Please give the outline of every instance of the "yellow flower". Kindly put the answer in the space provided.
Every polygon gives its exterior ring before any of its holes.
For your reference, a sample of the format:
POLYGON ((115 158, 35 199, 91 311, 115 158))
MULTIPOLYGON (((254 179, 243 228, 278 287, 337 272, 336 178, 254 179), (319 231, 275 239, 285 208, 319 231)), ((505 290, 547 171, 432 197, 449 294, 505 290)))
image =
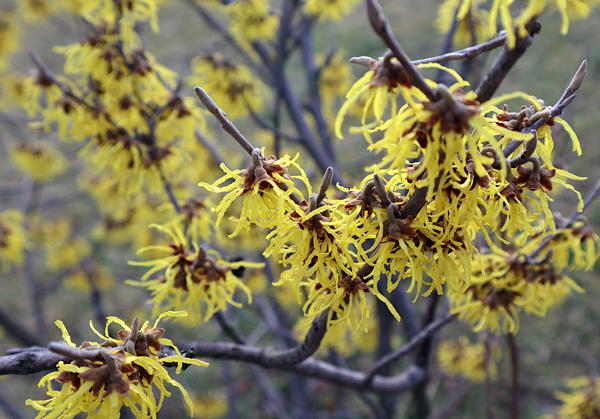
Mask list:
POLYGON ((562 23, 561 28, 561 34, 565 36, 568 32, 570 20, 578 20, 585 19, 590 15, 592 8, 600 4, 599 0, 531 0, 523 10, 518 18, 515 19, 515 25, 519 30, 520 36, 524 36, 526 32, 525 26, 530 20, 535 19, 544 11, 547 6, 558 10, 561 16, 562 23))
POLYGON ((23 216, 19 211, 8 209, 0 213, 0 272, 7 272, 13 266, 19 266, 23 265, 24 251, 30 247, 29 239, 29 235, 23 227, 23 216))
POLYGON ((44 19, 56 12, 57 2, 54 0, 18 0, 17 3, 20 13, 24 16, 26 20, 36 22, 44 19))
POLYGON ((50 143, 46 141, 44 142, 37 142, 33 144, 23 143, 9 147, 8 151, 9 157, 13 163, 21 172, 30 177, 37 183, 44 183, 50 181, 64 173, 68 166, 68 162, 60 150, 50 143))
POLYGON ((597 417, 600 410, 600 382, 598 377, 589 377, 581 376, 567 381, 567 386, 571 389, 571 393, 561 392, 556 392, 555 397, 563 403, 557 409, 557 415, 551 417, 557 419, 593 419, 597 417))
POLYGON ((371 144, 370 131, 379 128, 383 123, 383 119, 389 101, 391 105, 391 114, 396 115, 396 94, 401 93, 408 102, 412 102, 410 94, 420 95, 420 90, 412 89, 408 75, 399 62, 389 53, 378 60, 370 60, 368 64, 370 70, 353 85, 346 95, 346 100, 340 109, 335 121, 335 132, 338 138, 343 138, 341 128, 346 114, 351 110, 352 106, 364 96, 368 97, 363 107, 361 122, 363 127, 362 131, 367 139, 371 144), (376 117, 374 121, 367 123, 367 119, 371 113, 376 117))
POLYGON ((166 226, 152 225, 166 235, 172 240, 167 246, 150 246, 140 249, 137 253, 143 253, 151 250, 159 252, 166 256, 146 262, 130 262, 131 265, 149 267, 150 269, 142 276, 141 281, 126 281, 127 284, 146 288, 152 293, 153 297, 149 302, 154 305, 153 311, 154 315, 165 309, 186 310, 189 314, 189 322, 194 323, 202 321, 207 321, 218 311, 225 311, 228 303, 240 308, 241 304, 233 300, 236 291, 241 290, 247 297, 249 304, 252 300, 251 291, 242 281, 233 274, 232 270, 243 267, 252 268, 259 268, 265 265, 261 263, 243 262, 229 262, 222 260, 217 252, 208 252, 194 244, 193 249, 189 248, 189 241, 177 223, 173 222, 166 226), (160 274, 153 277, 156 272, 160 274))
POLYGON ((267 0, 235 0, 228 5, 227 10, 229 13, 231 21, 230 26, 233 33, 241 42, 246 43, 261 40, 269 41, 274 39, 279 25, 279 18, 271 13, 270 6, 267 0))
POLYGON ((20 41, 20 27, 18 23, 18 18, 12 10, 7 9, 5 10, 0 10, 0 74, 4 70, 8 62, 7 60, 8 56, 18 50, 20 41))
POLYGON ((242 64, 228 61, 219 54, 204 54, 192 60, 192 75, 189 79, 191 84, 202 86, 228 115, 231 119, 242 118, 248 115, 250 109, 255 112, 260 111, 263 105, 263 96, 266 86, 251 74, 250 70, 242 64))
POLYGON ((582 269, 588 271, 593 269, 596 261, 600 256, 599 237, 584 220, 578 220, 569 228, 557 230, 556 234, 539 255, 543 257, 549 254, 553 264, 558 270, 566 269, 577 270, 582 269))
POLYGON ((102 291, 108 291, 114 286, 115 282, 111 272, 106 266, 98 265, 99 266, 93 265, 91 270, 87 270, 80 269, 73 273, 66 276, 63 282, 64 286, 87 293, 91 292, 92 288, 92 284, 98 289, 102 291))
POLYGON ((75 360, 66 365, 62 360, 57 366, 58 371, 45 375, 40 381, 39 386, 47 385, 49 399, 39 401, 27 400, 26 404, 39 411, 36 419, 49 418, 71 418, 81 413, 87 414, 86 418, 118 418, 120 409, 124 406, 130 408, 133 416, 139 419, 155 418, 162 405, 164 398, 172 395, 165 387, 166 382, 180 390, 188 406, 193 414, 193 404, 186 390, 178 382, 171 378, 163 363, 177 363, 177 375, 185 364, 209 366, 203 361, 182 357, 179 351, 169 339, 163 338, 165 330, 157 327, 160 320, 165 317, 180 317, 188 315, 183 312, 166 312, 160 315, 152 328, 147 321, 140 327, 136 317, 131 328, 117 317, 108 317, 104 336, 98 333, 90 321, 90 327, 103 340, 102 344, 86 341, 78 348, 73 343, 63 323, 59 319, 55 323, 62 332, 64 343, 52 343, 50 348, 75 360), (118 334, 119 339, 109 338, 108 327, 112 322, 124 327, 118 334), (161 345, 171 346, 177 355, 160 358, 161 345), (158 402, 155 397, 155 390, 160 396, 158 402), (60 390, 54 389, 61 384, 60 390))
POLYGON ((304 12, 308 15, 317 16, 321 22, 330 19, 330 20, 337 21, 350 14, 360 2, 360 0, 306 0, 304 4, 304 12))
POLYGON ((24 83, 25 77, 17 73, 11 73, 4 75, 0 75, 0 109, 13 109, 17 108, 21 110, 24 105, 24 83))
POLYGON ((210 394, 200 395, 193 399, 194 411, 201 412, 195 416, 200 419, 217 419, 224 418, 228 412, 228 403, 226 395, 218 392, 211 392, 210 394))
POLYGON ((489 40, 495 33, 490 33, 489 17, 489 13, 480 6, 488 0, 446 0, 440 7, 438 13, 437 25, 440 33, 447 34, 450 30, 456 18, 456 28, 453 37, 454 46, 463 47, 485 42, 489 40))
MULTIPOLYGON (((493 245, 488 254, 473 259, 471 284, 465 293, 450 294, 451 312, 459 314, 459 318, 471 323, 475 332, 486 330, 496 333, 502 330, 506 333, 516 334, 519 327, 519 312, 524 311, 541 317, 545 316, 548 309, 561 303, 565 297, 573 292, 583 292, 582 288, 569 277, 559 272, 552 264, 549 253, 542 259, 533 259, 524 253, 509 253, 493 245)), ((534 242, 539 244, 543 235, 534 242)))
POLYGON ((214 211, 219 214, 215 225, 219 226, 224 215, 235 199, 244 195, 241 213, 239 218, 232 217, 237 223, 235 230, 228 237, 234 237, 243 229, 249 231, 250 224, 255 224, 261 227, 273 227, 283 219, 286 212, 295 205, 289 197, 292 192, 299 192, 294 188, 292 179, 286 173, 287 167, 293 166, 301 170, 295 162, 298 156, 291 160, 287 155, 280 159, 272 156, 265 160, 259 150, 255 149, 253 156, 253 162, 247 169, 233 172, 227 168, 225 164, 221 164, 221 169, 227 174, 210 185, 200 181, 200 186, 214 193, 228 192, 214 211), (231 180, 234 180, 226 186, 219 186, 231 180))
POLYGON ((437 352, 437 358, 442 369, 448 374, 452 376, 461 375, 475 383, 483 383, 489 375, 490 379, 497 379, 497 366, 501 353, 500 348, 497 346, 490 350, 491 353, 486 355, 486 345, 483 343, 470 343, 466 336, 461 336, 458 341, 453 341, 447 340, 440 342, 437 352), (486 357, 489 357, 488 361, 486 366, 486 357))

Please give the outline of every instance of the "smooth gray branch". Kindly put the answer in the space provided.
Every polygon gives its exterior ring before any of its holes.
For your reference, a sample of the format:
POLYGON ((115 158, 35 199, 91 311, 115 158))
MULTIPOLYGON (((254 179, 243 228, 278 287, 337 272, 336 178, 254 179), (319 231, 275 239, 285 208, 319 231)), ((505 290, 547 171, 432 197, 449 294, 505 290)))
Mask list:
POLYGON ((223 129, 251 156, 254 148, 229 119, 226 113, 222 111, 210 96, 200 87, 196 86, 194 89, 196 94, 199 99, 209 112, 211 112, 220 123, 223 129))
POLYGON ((441 55, 419 60, 413 61, 411 63, 415 65, 431 63, 441 63, 449 61, 455 61, 475 58, 483 53, 488 52, 499 47, 503 46, 506 40, 506 32, 502 31, 498 37, 484 43, 441 55))

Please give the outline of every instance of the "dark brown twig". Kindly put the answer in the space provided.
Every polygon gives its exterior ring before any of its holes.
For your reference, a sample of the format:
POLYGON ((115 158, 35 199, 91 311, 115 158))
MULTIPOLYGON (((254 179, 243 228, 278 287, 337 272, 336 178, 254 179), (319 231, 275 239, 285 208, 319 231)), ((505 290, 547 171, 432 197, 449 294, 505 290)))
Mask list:
POLYGON ((392 32, 388 21, 384 14, 382 9, 377 0, 366 0, 367 12, 371 25, 376 33, 385 43, 390 49, 394 55, 402 65, 408 74, 413 85, 423 92, 428 99, 433 102, 437 100, 435 92, 427 83, 416 67, 412 63, 395 38, 392 32))
POLYGON ((228 133, 251 157, 254 148, 229 119, 224 111, 223 112, 209 95, 200 87, 196 86, 194 90, 197 96, 201 102, 212 115, 220 122, 223 130, 228 133))
POLYGON ((389 364, 409 353, 432 334, 453 320, 457 316, 448 313, 428 325, 419 332, 408 342, 400 348, 377 361, 377 363, 365 373, 365 380, 367 383, 371 381, 380 370, 389 364))
POLYGON ((8 312, 1 307, 0 308, 0 324, 7 333, 10 336, 15 339, 21 344, 27 346, 43 345, 43 341, 37 336, 21 324, 8 312))
POLYGON ((528 36, 522 37, 517 36, 516 45, 512 50, 505 46, 496 59, 487 74, 482 81, 477 87, 475 91, 479 102, 483 103, 492 97, 510 70, 531 44, 533 35, 538 33, 542 27, 537 21, 532 21, 526 26, 529 32, 528 36))
POLYGON ((512 368, 511 373, 511 383, 512 381, 511 390, 510 411, 511 415, 511 419, 517 419, 519 415, 519 367, 518 348, 515 337, 514 335, 509 333, 507 337, 510 352, 511 364, 512 368))

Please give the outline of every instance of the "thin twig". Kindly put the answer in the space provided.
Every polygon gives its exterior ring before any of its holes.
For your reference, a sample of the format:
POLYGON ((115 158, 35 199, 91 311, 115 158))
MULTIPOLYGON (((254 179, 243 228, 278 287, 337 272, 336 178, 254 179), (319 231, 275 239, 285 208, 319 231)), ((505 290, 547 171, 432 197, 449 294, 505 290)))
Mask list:
POLYGON ((445 419, 453 417, 455 412, 462 403, 467 395, 470 388, 470 382, 467 380, 461 377, 457 378, 457 383, 456 388, 452 394, 448 398, 444 404, 439 410, 431 415, 431 419, 445 419))
POLYGON ((226 161, 224 157, 217 148, 209 139, 204 136, 196 129, 195 134, 196 138, 200 144, 202 144, 209 152, 217 164, 226 163, 226 161))
MULTIPOLYGON (((575 91, 576 92, 583 82, 587 73, 587 60, 584 60, 579 67, 574 76, 561 97, 550 110, 547 118, 540 118, 536 120, 530 125, 524 128, 520 133, 529 133, 540 128, 553 118, 562 114, 564 111, 576 97, 575 91)), ((522 140, 513 140, 503 151, 504 156, 507 157, 511 155, 523 142, 522 140)))
MULTIPOLYGON (((592 189, 588 194, 584 200, 584 204, 583 208, 581 212, 576 209, 569 218, 564 221, 560 228, 570 228, 573 224, 583 213, 600 195, 600 178, 599 178, 592 189)), ((535 258, 556 236, 556 234, 552 234, 545 237, 540 243, 528 256, 531 258, 535 258)), ((560 235, 560 232, 556 233, 560 235)))
POLYGON ((405 69, 409 76, 413 85, 423 92, 428 99, 433 102, 437 100, 436 94, 433 90, 427 83, 416 67, 412 63, 395 38, 392 32, 388 21, 384 14, 380 5, 377 0, 366 0, 367 12, 371 25, 378 36, 382 39, 405 69))
POLYGON ((43 345, 44 341, 30 331, 23 325, 18 322, 9 312, 0 307, 0 324, 7 333, 10 336, 15 339, 21 344, 27 346, 43 345))
POLYGON ((246 343, 245 339, 240 336, 232 325, 228 321, 225 316, 223 312, 217 311, 214 316, 224 334, 234 342, 240 344, 245 345, 246 343))
MULTIPOLYGON (((303 33, 300 39, 300 43, 302 54, 302 60, 306 70, 308 89, 310 101, 310 108, 311 112, 314 117, 318 132, 324 148, 329 155, 330 159, 335 162, 335 156, 328 125, 324 117, 321 105, 321 96, 319 82, 319 70, 316 65, 314 59, 314 55, 312 40, 312 31, 313 25, 306 25, 306 29, 303 33)), ((313 22, 315 19, 306 19, 313 22)))
POLYGON ((389 364, 397 360, 403 356, 409 353, 427 338, 452 320, 457 316, 452 314, 448 313, 425 327, 408 342, 397 350, 382 358, 369 370, 365 374, 365 380, 369 382, 374 379, 375 375, 383 368, 389 364))
POLYGON ((532 36, 540 31, 541 26, 537 21, 533 21, 526 25, 530 33, 524 37, 517 36, 516 45, 512 50, 505 46, 496 59, 487 74, 482 81, 477 87, 475 91, 479 102, 483 103, 492 97, 510 70, 517 61, 525 52, 532 42, 532 36))
POLYGON ((254 148, 229 119, 224 111, 223 112, 209 95, 200 87, 196 86, 194 90, 199 99, 209 112, 211 112, 220 123, 225 132, 227 132, 251 157, 254 148))
MULTIPOLYGON (((300 138, 295 137, 284 132, 276 126, 269 124, 265 121, 248 106, 247 107, 250 116, 255 123, 261 128, 266 129, 270 131, 275 135, 283 138, 288 141, 296 143, 304 140, 300 138)), ((279 153, 275 151, 275 155, 278 155, 279 153)))
POLYGON ((512 378, 510 407, 511 419, 517 419, 519 415, 519 365, 518 348, 515 336, 509 333, 507 337, 510 352, 511 364, 512 368, 511 373, 512 378))
POLYGON ((412 61, 412 64, 417 65, 429 63, 445 63, 443 62, 471 59, 476 57, 483 53, 488 52, 499 47, 503 46, 506 40, 506 32, 502 31, 498 37, 484 43, 441 55, 419 60, 412 61))

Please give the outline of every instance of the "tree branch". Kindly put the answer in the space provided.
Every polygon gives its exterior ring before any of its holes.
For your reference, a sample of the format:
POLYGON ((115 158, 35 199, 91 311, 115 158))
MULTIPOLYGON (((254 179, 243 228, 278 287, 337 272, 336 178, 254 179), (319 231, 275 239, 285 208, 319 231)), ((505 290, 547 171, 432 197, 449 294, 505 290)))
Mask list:
POLYGON ((529 35, 521 38, 517 35, 516 45, 513 49, 509 49, 506 45, 497 57, 489 71, 475 91, 478 101, 482 103, 490 99, 494 94, 510 70, 517 61, 525 52, 532 42, 533 35, 539 33, 541 26, 538 22, 532 21, 526 26, 529 31, 529 35))
MULTIPOLYGON (((540 118, 536 120, 530 125, 524 128, 520 133, 529 133, 540 128, 553 118, 562 114, 564 111, 576 97, 575 93, 581 85, 587 74, 587 60, 584 60, 576 72, 573 78, 561 97, 551 109, 550 107, 549 116, 546 118, 540 118)), ((503 151, 504 156, 507 157, 511 155, 523 142, 522 140, 513 140, 503 151)))
POLYGON ((385 43, 390 49, 394 55, 402 65, 410 77, 412 84, 424 93, 430 101, 434 102, 437 98, 435 93, 432 88, 428 85, 418 69, 412 63, 395 38, 392 32, 388 21, 384 14, 382 9, 377 0, 366 0, 367 12, 371 25, 376 33, 385 43))
MULTIPOLYGON (((337 366, 313 358, 307 359, 300 363, 292 365, 288 364, 272 365, 265 356, 265 349, 232 343, 216 342, 190 342, 177 344, 182 349, 187 350, 185 354, 189 357, 208 357, 216 359, 225 359, 251 363, 266 368, 271 368, 290 372, 303 376, 324 380, 344 387, 384 394, 397 394, 406 392, 424 379, 425 373, 423 369, 415 366, 410 367, 402 373, 389 377, 376 376, 370 384, 365 384, 365 374, 360 372, 337 366)), ((70 362, 70 358, 51 352, 47 349, 29 348, 15 354, 0 357, 0 375, 15 374, 28 374, 55 369, 56 365, 59 361, 70 362)))
POLYGON ((45 348, 26 348, 20 352, 0 357, 0 375, 16 374, 19 375, 31 374, 43 371, 55 369, 59 361, 70 362, 70 358, 52 352, 45 348))
POLYGON ((427 338, 445 325, 453 320, 456 316, 449 313, 429 324, 418 333, 407 343, 397 350, 380 359, 373 367, 366 372, 365 376, 365 380, 368 384, 381 369, 409 353, 427 338))
POLYGON ((222 111, 210 96, 200 87, 196 86, 194 89, 198 98, 208 111, 220 122, 223 130, 228 133, 251 157, 254 148, 229 119, 226 113, 222 111))
POLYGON ((12 317, 9 312, 5 311, 1 306, 0 309, 0 324, 7 333, 22 344, 26 346, 34 346, 42 344, 42 340, 35 335, 31 332, 25 327, 17 322, 17 320, 12 317))
POLYGON ((506 32, 502 31, 498 37, 484 43, 441 55, 419 60, 413 61, 411 63, 415 65, 431 63, 442 63, 450 61, 455 61, 475 58, 483 53, 488 52, 499 47, 503 46, 506 40, 506 32))

